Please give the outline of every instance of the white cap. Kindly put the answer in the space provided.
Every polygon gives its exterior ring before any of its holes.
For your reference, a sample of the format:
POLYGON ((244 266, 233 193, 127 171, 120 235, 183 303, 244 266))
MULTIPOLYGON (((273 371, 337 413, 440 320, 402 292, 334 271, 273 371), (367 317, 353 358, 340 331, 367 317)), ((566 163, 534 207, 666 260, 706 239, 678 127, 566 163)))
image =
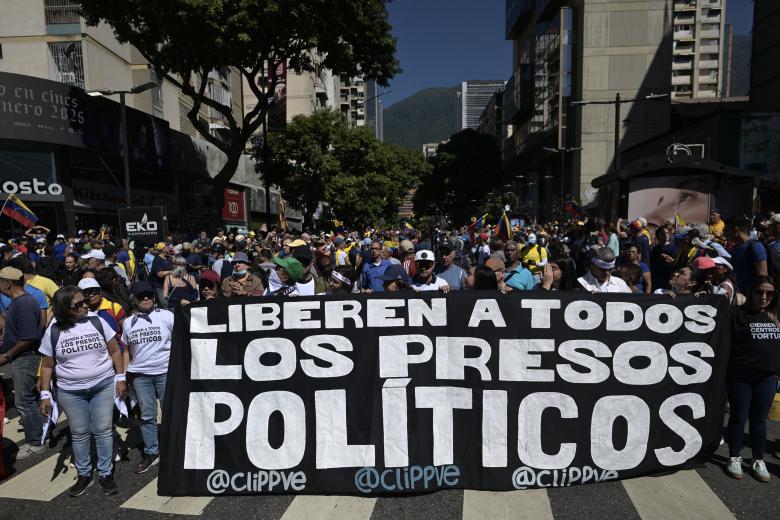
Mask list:
POLYGON ((718 265, 722 265, 726 267, 730 270, 733 271, 733 266, 729 263, 727 259, 721 256, 717 256, 719 257, 714 257, 712 258, 714 263, 718 265))
POLYGON ((59 234, 55 237, 58 239, 65 239, 65 236, 63 234, 59 234))
POLYGON ((416 261, 431 261, 431 262, 435 261, 435 257, 432 251, 428 250, 421 250, 416 252, 414 259, 416 261))
POLYGON ((99 249, 93 249, 88 253, 81 255, 82 260, 83 259, 92 259, 105 260, 105 255, 103 251, 99 249))
POLYGON ((529 234, 527 239, 528 243, 533 245, 534 244, 537 242, 537 238, 535 234, 534 233, 530 233, 532 234, 529 234))
POLYGON ((711 249, 715 249, 720 257, 727 259, 731 259, 731 254, 726 250, 724 246, 717 242, 712 241, 708 244, 711 249))
POLYGON ((78 285, 79 289, 84 290, 96 288, 100 290, 100 286, 96 279, 92 278, 84 278, 79 281, 78 285))

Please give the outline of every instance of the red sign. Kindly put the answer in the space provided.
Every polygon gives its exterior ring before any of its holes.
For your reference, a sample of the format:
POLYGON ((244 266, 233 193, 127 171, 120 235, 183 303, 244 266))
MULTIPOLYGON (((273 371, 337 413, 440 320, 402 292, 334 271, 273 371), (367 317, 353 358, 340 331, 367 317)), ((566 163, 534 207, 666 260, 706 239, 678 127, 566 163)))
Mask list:
POLYGON ((230 188, 225 188, 224 193, 225 202, 222 211, 222 216, 224 220, 246 222, 246 212, 244 190, 242 189, 230 188))

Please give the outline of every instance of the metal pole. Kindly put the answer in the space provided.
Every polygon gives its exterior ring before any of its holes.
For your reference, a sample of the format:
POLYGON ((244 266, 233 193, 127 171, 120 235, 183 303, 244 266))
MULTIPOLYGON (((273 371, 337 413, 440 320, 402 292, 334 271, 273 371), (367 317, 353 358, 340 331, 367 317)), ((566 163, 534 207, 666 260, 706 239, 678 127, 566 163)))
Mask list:
POLYGON ((621 105, 620 93, 617 93, 615 99, 615 111, 614 134, 614 157, 613 164, 615 173, 619 171, 621 164, 620 154, 619 150, 620 138, 621 105))
POLYGON ((564 194, 565 164, 565 157, 566 149, 560 149, 561 163, 560 186, 560 223, 563 223, 565 215, 564 200, 564 194))
POLYGON ((265 215, 266 227, 267 231, 271 231, 270 184, 268 180, 269 160, 268 154, 269 150, 267 144, 267 114, 262 125, 263 149, 264 164, 265 166, 263 173, 264 186, 265 192, 265 208, 266 210, 265 215))
POLYGON ((130 179, 129 150, 128 133, 126 113, 126 103, 125 92, 120 92, 121 116, 121 133, 123 156, 123 160, 124 178, 126 195, 127 207, 132 207, 130 179))

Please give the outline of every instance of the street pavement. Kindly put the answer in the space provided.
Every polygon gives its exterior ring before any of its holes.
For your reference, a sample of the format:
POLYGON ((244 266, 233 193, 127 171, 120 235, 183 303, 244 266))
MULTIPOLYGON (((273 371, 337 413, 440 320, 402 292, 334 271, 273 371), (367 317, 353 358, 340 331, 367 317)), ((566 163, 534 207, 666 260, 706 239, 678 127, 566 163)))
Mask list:
MULTIPOLYGON (((133 469, 140 456, 140 434, 136 424, 129 422, 117 429, 124 444, 132 447, 127 455, 128 460, 116 464, 116 480, 120 490, 116 496, 105 496, 96 482, 82 497, 68 498, 67 491, 75 477, 75 469, 69 466, 70 450, 66 445, 66 421, 55 429, 54 446, 41 454, 22 461, 14 461, 17 448, 24 440, 17 416, 4 429, 4 450, 7 469, 13 474, 0 485, 0 520, 55 517, 59 520, 91 518, 146 519, 151 518, 252 519, 312 520, 407 519, 434 520, 441 519, 488 520, 511 519, 673 519, 706 519, 710 520, 776 518, 780 509, 780 460, 768 455, 767 465, 774 478, 768 483, 757 482, 747 470, 743 481, 735 481, 724 474, 723 464, 727 456, 725 445, 720 447, 713 459, 698 469, 658 476, 572 487, 504 492, 449 490, 426 495, 397 498, 384 497, 376 498, 333 496, 161 497, 156 494, 157 465, 144 475, 135 475, 133 469)), ((780 450, 780 423, 770 423, 770 452, 780 450)))

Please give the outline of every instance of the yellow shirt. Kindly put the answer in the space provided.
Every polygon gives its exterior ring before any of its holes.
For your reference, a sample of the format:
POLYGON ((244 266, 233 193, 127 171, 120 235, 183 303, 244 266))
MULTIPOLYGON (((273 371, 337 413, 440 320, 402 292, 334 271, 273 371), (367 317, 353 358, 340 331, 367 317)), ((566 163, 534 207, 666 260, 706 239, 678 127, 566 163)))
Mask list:
POLYGON ((26 282, 26 283, 42 291, 45 295, 48 303, 51 304, 51 300, 59 287, 55 282, 48 278, 44 277, 40 275, 36 275, 26 282))
POLYGON ((527 246, 522 250, 521 262, 534 274, 541 272, 543 267, 542 262, 547 261, 547 252, 545 248, 537 244, 527 246), (533 263, 529 265, 532 261, 533 263))
POLYGON ((709 225, 709 230, 711 234, 718 238, 722 237, 723 231, 725 227, 725 223, 722 219, 717 222, 709 225))

